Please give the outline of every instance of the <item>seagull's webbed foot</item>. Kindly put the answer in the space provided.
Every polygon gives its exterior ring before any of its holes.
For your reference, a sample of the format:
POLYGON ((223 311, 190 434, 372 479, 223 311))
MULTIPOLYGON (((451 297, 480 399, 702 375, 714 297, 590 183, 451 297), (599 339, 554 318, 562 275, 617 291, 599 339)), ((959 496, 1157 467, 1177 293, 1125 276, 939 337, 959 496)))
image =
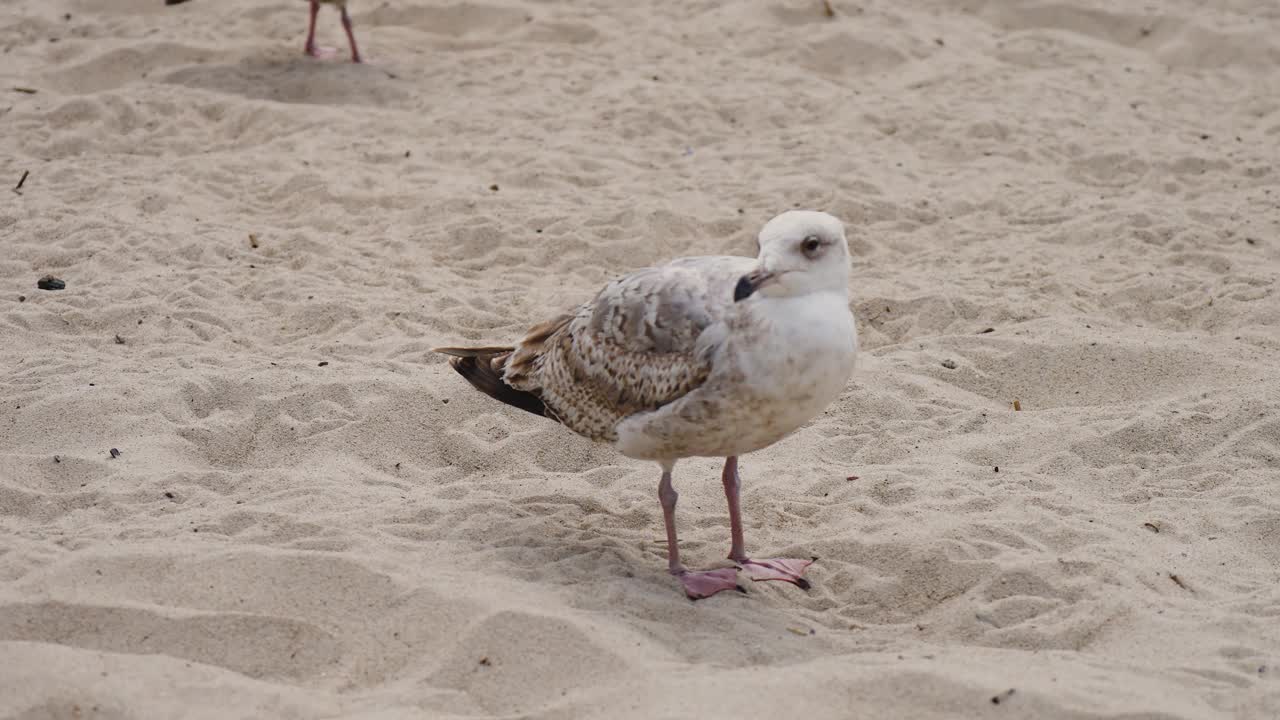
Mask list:
POLYGON ((792 559, 781 558, 756 560, 745 558, 735 560, 743 571, 754 581, 780 580, 792 583, 805 590, 810 589, 811 584, 801 576, 807 568, 812 564, 814 560, 792 559))
POLYGON ((737 583, 737 571, 733 568, 724 568, 706 571, 691 571, 682 568, 672 571, 680 580, 687 596, 692 600, 696 600, 709 597, 723 590, 736 590, 745 594, 746 590, 737 583))
POLYGON ((322 59, 334 57, 337 55, 337 49, 329 47, 322 47, 310 45, 304 48, 305 54, 312 57, 322 59))

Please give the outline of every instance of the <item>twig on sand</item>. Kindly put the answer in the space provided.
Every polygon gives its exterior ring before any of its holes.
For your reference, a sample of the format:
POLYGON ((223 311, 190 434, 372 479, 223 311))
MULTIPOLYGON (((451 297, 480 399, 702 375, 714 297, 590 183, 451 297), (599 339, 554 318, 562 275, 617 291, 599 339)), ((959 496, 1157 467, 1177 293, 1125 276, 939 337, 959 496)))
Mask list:
POLYGON ((997 705, 1007 701, 1014 695, 1015 689, 1011 688, 990 698, 992 703, 997 705))
POLYGON ((825 16, 830 18, 835 16, 835 12, 830 0, 823 0, 824 12, 825 16))
POLYGON ((24 170, 17 184, 12 191, 20 195, 22 194, 21 190, 25 182, 29 175, 29 171, 24 170))

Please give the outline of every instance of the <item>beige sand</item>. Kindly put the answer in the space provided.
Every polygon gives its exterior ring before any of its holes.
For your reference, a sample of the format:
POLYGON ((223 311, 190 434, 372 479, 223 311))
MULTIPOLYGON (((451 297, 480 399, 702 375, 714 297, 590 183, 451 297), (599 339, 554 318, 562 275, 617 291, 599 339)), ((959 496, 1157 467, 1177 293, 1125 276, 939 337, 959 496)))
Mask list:
MULTIPOLYGON (((7 0, 0 9, 0 716, 31 718, 113 717, 944 718, 1273 718, 1280 715, 1280 11, 1273 2, 835 1, 830 20, 817 0, 358 2, 352 7, 367 66, 302 57, 307 7, 297 0, 201 0, 166 9, 159 0, 7 0), (630 269, 683 254, 752 252, 760 223, 791 206, 825 209, 846 220, 856 257, 853 295, 865 349, 856 379, 829 412, 786 441, 742 461, 749 549, 820 555, 810 593, 776 582, 690 604, 665 570, 656 470, 477 394, 426 349, 436 344, 504 341, 630 269), (46 272, 66 280, 64 291, 36 290, 46 272)), ((679 466, 681 536, 692 566, 721 563, 730 538, 716 460, 679 466)), ((322 40, 345 47, 335 11, 324 9, 322 40)))

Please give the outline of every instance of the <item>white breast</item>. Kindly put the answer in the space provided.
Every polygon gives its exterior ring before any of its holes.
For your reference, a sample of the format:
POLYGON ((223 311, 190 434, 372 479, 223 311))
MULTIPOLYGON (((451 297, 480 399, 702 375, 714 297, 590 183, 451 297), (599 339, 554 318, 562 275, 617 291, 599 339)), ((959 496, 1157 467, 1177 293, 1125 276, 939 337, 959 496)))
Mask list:
POLYGON ((748 433, 754 450, 776 441, 807 423, 841 394, 853 370, 857 347, 856 329, 845 298, 825 293, 793 298, 771 299, 761 303, 759 308, 768 329, 754 347, 740 348, 737 355, 743 382, 741 393, 743 404, 751 406, 756 415, 757 430, 748 433))
POLYGON ((631 457, 647 459, 671 459, 690 456, 725 456, 745 454, 772 444, 809 422, 841 394, 853 369, 857 346, 856 330, 845 296, 834 293, 816 293, 799 297, 763 298, 753 304, 751 326, 728 333, 717 353, 713 373, 702 387, 668 406, 624 421, 618 427, 617 449, 631 457))

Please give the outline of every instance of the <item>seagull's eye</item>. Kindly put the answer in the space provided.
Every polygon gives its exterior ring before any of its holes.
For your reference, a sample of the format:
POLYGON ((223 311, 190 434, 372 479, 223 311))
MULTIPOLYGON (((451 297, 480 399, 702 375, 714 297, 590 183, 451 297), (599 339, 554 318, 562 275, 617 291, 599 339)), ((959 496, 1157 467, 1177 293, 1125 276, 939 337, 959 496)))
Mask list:
POLYGON ((815 235, 811 235, 804 238, 801 244, 801 248, 805 255, 812 259, 818 252, 822 245, 820 239, 815 235))

